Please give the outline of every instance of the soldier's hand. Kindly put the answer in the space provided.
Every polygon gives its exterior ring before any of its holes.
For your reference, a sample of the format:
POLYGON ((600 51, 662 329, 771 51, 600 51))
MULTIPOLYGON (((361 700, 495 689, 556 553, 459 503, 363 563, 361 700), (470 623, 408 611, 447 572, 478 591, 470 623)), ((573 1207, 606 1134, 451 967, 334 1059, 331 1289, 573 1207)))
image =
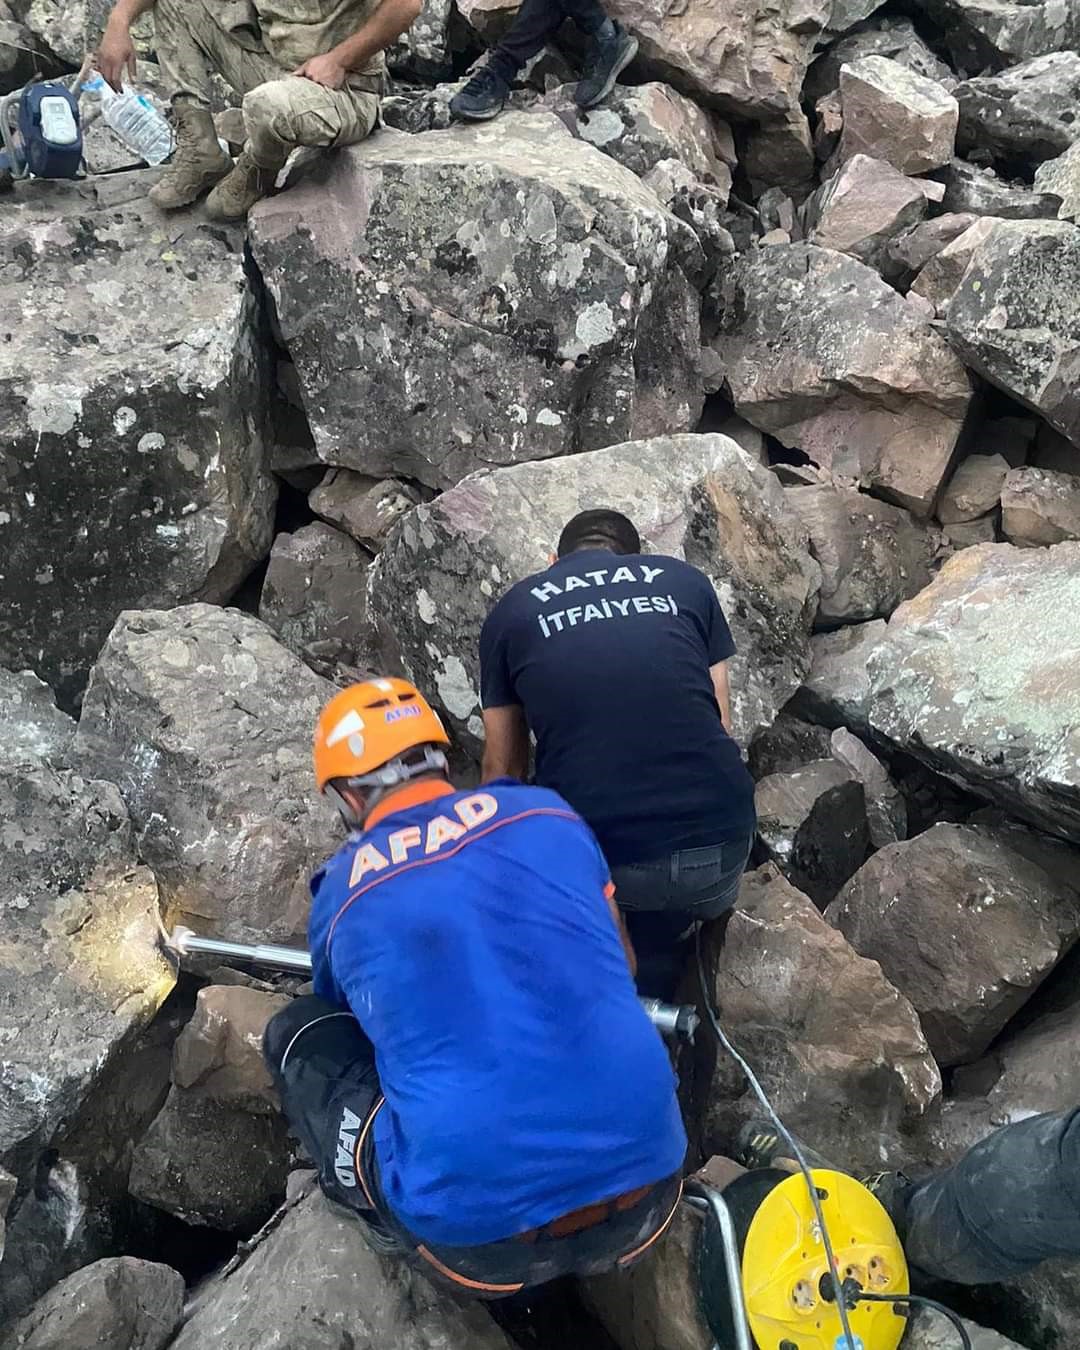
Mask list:
POLYGON ((125 25, 108 24, 94 58, 95 67, 110 86, 118 93, 122 92, 122 85, 126 73, 133 83, 136 75, 136 54, 129 28, 125 25))
POLYGON ((312 58, 305 62, 293 72, 294 75, 303 77, 331 89, 339 89, 344 86, 347 76, 347 69, 333 51, 312 58))

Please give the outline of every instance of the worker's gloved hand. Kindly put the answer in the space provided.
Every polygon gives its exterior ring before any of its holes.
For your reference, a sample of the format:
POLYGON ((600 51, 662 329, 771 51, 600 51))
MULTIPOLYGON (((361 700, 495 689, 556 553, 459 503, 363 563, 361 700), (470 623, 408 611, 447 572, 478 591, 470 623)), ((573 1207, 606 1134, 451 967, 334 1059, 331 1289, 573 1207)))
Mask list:
POLYGON ((110 21, 106 26, 101 43, 94 57, 94 66, 110 86, 117 92, 121 93, 125 73, 133 83, 136 75, 136 52, 129 28, 126 23, 114 24, 110 21))

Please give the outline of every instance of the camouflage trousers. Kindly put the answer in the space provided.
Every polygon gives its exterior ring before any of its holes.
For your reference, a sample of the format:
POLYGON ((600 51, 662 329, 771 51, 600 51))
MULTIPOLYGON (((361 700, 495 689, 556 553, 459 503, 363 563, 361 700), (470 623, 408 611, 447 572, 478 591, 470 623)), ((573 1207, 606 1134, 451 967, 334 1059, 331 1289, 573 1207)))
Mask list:
POLYGON ((156 51, 171 96, 187 96, 207 106, 211 101, 211 76, 216 71, 243 99, 242 106, 249 151, 256 164, 266 168, 279 167, 296 146, 327 147, 353 144, 368 136, 378 120, 379 95, 355 88, 330 89, 282 69, 261 45, 257 35, 226 30, 215 16, 213 0, 157 0, 155 7, 156 51))

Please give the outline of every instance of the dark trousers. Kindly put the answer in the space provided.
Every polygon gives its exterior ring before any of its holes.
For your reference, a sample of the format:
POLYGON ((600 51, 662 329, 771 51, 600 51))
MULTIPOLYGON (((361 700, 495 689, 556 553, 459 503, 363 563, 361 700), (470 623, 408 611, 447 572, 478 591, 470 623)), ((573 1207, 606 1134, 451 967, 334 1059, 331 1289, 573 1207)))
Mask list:
POLYGON ((599 31, 607 17, 597 0, 524 0, 508 32, 494 50, 488 64, 498 72, 508 83, 512 81, 521 67, 538 54, 567 18, 571 20, 587 35, 592 36, 599 31))
POLYGON ((399 1223, 380 1186, 372 1123, 382 1104, 373 1046, 352 1014, 311 995, 295 999, 271 1019, 264 1034, 263 1053, 281 1100, 283 1112, 316 1167, 325 1196, 382 1230, 381 1250, 393 1249, 438 1283, 481 1299, 497 1299, 566 1275, 588 1276, 633 1265, 650 1250, 673 1216, 681 1195, 681 1178, 675 1175, 655 1184, 639 1201, 570 1236, 554 1237, 545 1230, 473 1247, 426 1243, 399 1223))
POLYGON ((654 862, 616 866, 612 870, 616 901, 625 919, 638 961, 637 986, 640 995, 669 1001, 674 998, 692 948, 696 924, 729 913, 737 898, 740 882, 753 842, 753 834, 710 847, 681 850, 654 862))
POLYGON ((962 1284, 992 1283, 1022 1274, 1048 1258, 1080 1256, 1080 1109, 1037 1116, 999 1129, 968 1151, 956 1164, 915 1185, 899 1198, 895 1216, 909 1262, 931 1276, 962 1284))

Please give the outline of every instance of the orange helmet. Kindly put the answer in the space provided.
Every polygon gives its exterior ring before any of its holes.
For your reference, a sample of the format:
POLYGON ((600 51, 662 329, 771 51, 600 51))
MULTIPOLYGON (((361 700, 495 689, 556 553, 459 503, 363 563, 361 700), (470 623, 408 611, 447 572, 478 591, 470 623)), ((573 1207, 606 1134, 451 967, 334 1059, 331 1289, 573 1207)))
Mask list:
POLYGON ((318 790, 322 793, 333 779, 366 779, 392 761, 418 747, 449 744, 449 739, 440 719, 412 683, 398 678, 381 678, 348 687, 337 694, 320 713, 314 737, 314 769, 318 790))

